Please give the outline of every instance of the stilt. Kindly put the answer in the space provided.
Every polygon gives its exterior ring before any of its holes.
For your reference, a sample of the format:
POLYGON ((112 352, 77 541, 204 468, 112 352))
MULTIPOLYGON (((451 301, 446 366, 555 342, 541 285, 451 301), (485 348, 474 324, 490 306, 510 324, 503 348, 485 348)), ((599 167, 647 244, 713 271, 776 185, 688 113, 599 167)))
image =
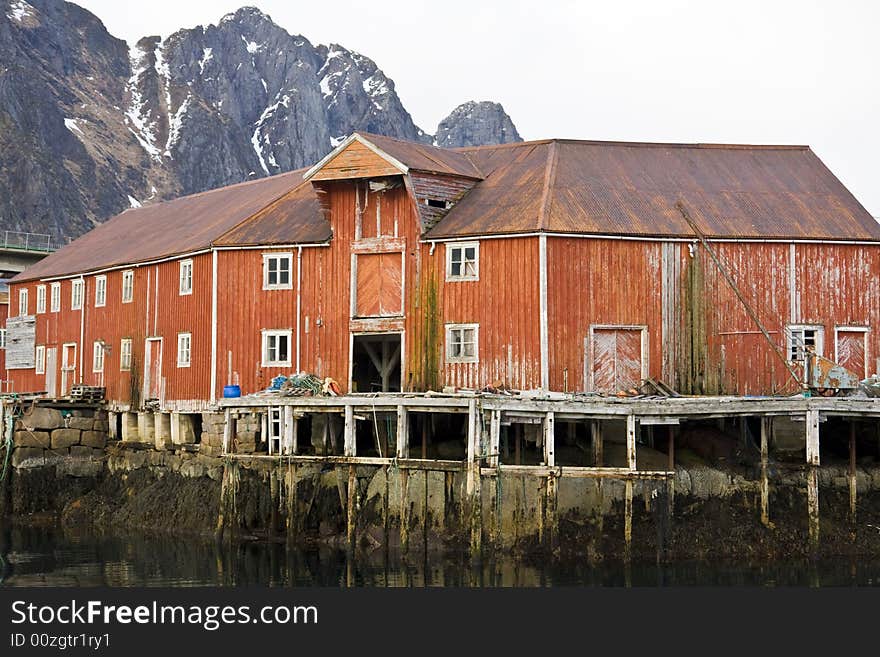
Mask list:
POLYGON ((556 475, 552 472, 546 477, 545 488, 545 502, 544 507, 546 516, 544 524, 546 529, 547 546, 555 554, 558 550, 558 483, 556 475))
POLYGON ((479 444, 480 433, 479 426, 479 417, 477 413, 475 400, 470 400, 468 404, 467 449, 467 458, 468 464, 466 487, 468 502, 468 510, 470 521, 470 549, 471 557, 479 558, 481 554, 482 525, 481 508, 481 482, 479 444))
POLYGON ((500 427, 501 412, 497 410, 491 412, 490 423, 490 440, 488 460, 488 467, 492 467, 497 468, 499 463, 500 441, 501 425, 500 427))
POLYGON ((638 428, 638 424, 636 416, 631 414, 627 416, 626 423, 627 455, 627 467, 631 470, 636 470, 636 439, 638 428))
POLYGON ((397 458, 405 459, 409 457, 409 420, 408 411, 403 405, 397 405, 397 441, 396 452, 397 458))
POLYGON ((344 456, 356 456, 356 442, 355 423, 353 411, 353 406, 347 404, 344 409, 344 456))
POLYGON ((856 467, 856 427, 855 422, 850 420, 849 445, 849 486, 850 518, 851 522, 854 526, 856 522, 857 490, 856 467))
POLYGON ((772 417, 762 417, 760 435, 761 481, 760 491, 761 499, 761 521, 764 526, 768 527, 772 526, 769 519, 769 491, 768 468, 769 439, 772 426, 772 417))
POLYGON ((356 540, 357 488, 356 467, 350 464, 348 472, 347 499, 347 529, 346 533, 347 541, 347 545, 350 550, 354 549, 356 540))
POLYGON ((806 449, 807 471, 807 492, 810 548, 814 551, 818 547, 819 537, 819 502, 818 479, 818 468, 820 464, 819 419, 818 410, 808 410, 806 414, 806 449))
POLYGON ((667 442, 668 447, 667 450, 667 468, 672 474, 667 479, 667 494, 668 514, 672 516, 674 509, 675 485, 675 431, 674 426, 670 425, 667 429, 668 433, 667 442))
POLYGON ((225 419, 223 439, 223 455, 228 454, 231 445, 232 423, 231 411, 228 409, 225 410, 225 419))
POLYGON ((286 489, 287 515, 286 520, 287 538, 288 542, 293 542, 298 536, 299 532, 297 508, 298 497, 297 496, 297 464, 289 459, 285 485, 286 489))
POLYGON ((603 463, 603 442, 601 421, 597 420, 593 420, 590 424, 591 432, 591 442, 593 461, 593 467, 602 467, 603 463))
POLYGON ((542 432, 544 455, 544 463, 550 467, 555 467, 555 415, 552 411, 546 413, 543 421, 542 432))
POLYGON ((627 562, 631 560, 632 528, 633 500, 633 484, 631 479, 627 479, 625 483, 625 522, 624 526, 625 542, 625 550, 624 557, 627 562))
POLYGON ((407 552, 409 545, 409 529, 411 516, 410 511, 410 506, 408 498, 408 483, 409 475, 408 470, 403 469, 399 471, 399 500, 400 508, 399 512, 400 532, 400 543, 402 552, 407 552))

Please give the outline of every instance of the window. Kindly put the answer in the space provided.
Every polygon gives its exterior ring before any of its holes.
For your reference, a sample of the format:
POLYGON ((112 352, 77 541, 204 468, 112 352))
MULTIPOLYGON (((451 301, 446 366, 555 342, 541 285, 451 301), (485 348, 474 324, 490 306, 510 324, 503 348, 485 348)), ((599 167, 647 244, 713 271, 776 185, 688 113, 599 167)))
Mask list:
POLYGON ((26 316, 28 313, 28 289, 21 289, 19 292, 19 316, 26 316))
POLYGON ((98 373, 103 372, 104 364, 104 345, 102 341, 95 341, 93 348, 93 372, 98 373))
POLYGON ((289 367, 291 363, 290 348, 292 331, 288 330, 270 330, 262 332, 262 339, 263 367, 289 367))
POLYGON ((0 349, 6 349, 6 329, 4 328, 0 328, 0 349))
POLYGON ((51 295, 50 308, 51 312, 55 313, 60 311, 61 282, 56 282, 51 284, 51 295))
POLYGON ((457 325, 447 325, 446 330, 447 356, 447 362, 458 363, 478 362, 478 342, 479 324, 459 324, 457 325))
POLYGON ((193 274, 193 264, 192 260, 183 260, 180 264, 179 287, 179 295, 188 295, 192 294, 193 274))
POLYGON ((291 270, 292 255, 289 253, 281 253, 277 254, 263 254, 263 290, 281 289, 292 289, 291 270))
POLYGON ((426 197, 425 202, 427 206, 437 208, 444 209, 448 209, 452 204, 448 201, 439 199, 427 198, 426 197))
POLYGON ((36 288, 36 313, 41 314, 46 312, 46 285, 38 285, 36 288))
POLYGON ((788 342, 787 352, 789 361, 805 361, 805 350, 809 349, 813 351, 818 355, 823 355, 823 330, 821 326, 797 325, 787 326, 788 342))
POLYGON ((102 275, 95 278, 95 307, 102 307, 106 305, 106 276, 102 275))
POLYGON ((134 272, 131 270, 127 270, 122 272, 122 303, 131 303, 133 300, 134 272))
POLYGON ((177 343, 177 367, 190 367, 191 359, 191 333, 179 333, 177 343))
POLYGON ((131 369, 132 347, 132 338, 122 338, 120 346, 120 370, 127 371, 131 369))
POLYGON ((45 374, 45 346, 41 345, 35 347, 35 374, 45 374))
POLYGON ((71 310, 77 310, 82 308, 84 281, 79 279, 72 281, 71 300, 71 310))
POLYGON ((471 243, 464 243, 452 245, 447 245, 446 251, 447 255, 447 280, 478 280, 479 276, 479 243, 475 242, 471 243))

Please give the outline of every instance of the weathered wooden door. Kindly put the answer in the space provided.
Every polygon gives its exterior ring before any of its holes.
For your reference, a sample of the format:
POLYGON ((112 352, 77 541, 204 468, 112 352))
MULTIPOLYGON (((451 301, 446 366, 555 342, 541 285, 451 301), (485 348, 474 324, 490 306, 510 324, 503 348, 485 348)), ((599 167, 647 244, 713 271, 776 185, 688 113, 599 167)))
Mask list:
POLYGON ((144 392, 145 399, 160 399, 161 383, 162 349, 162 338, 150 338, 146 340, 145 351, 144 392))
POLYGON ((836 341, 836 363, 857 374, 860 378, 867 376, 866 331, 860 330, 838 329, 836 341))
POLYGON ((378 317, 397 316, 402 314, 402 258, 399 252, 390 253, 360 254, 356 256, 357 277, 356 294, 355 317, 378 317))
POLYGON ((643 377, 643 329, 637 328, 602 327, 592 329, 590 343, 591 381, 590 390, 611 393, 632 388, 638 385, 643 377))
POLYGON ((45 385, 49 398, 56 398, 57 394, 57 347, 49 347, 46 349, 45 378, 45 385))

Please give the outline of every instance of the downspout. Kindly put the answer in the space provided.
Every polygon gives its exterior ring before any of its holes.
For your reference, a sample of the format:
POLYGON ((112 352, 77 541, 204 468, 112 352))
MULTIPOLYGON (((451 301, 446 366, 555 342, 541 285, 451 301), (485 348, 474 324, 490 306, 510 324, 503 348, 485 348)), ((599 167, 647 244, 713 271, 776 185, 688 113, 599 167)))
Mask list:
POLYGON ((549 343, 548 298, 547 255, 547 234, 541 233, 538 238, 539 244, 539 283, 540 345, 541 385, 541 389, 545 391, 549 390, 549 343))
POLYGON ((297 282, 296 305, 296 373, 301 372, 301 293, 302 287, 301 283, 302 279, 302 246, 299 246, 297 252, 297 282))
POLYGON ((210 399, 212 403, 216 401, 217 379, 217 346, 218 328, 217 324, 218 314, 218 253, 216 249, 212 249, 212 299, 211 322, 211 373, 210 384, 211 390, 210 399))
POLYGON ((85 313, 88 296, 87 289, 84 277, 80 275, 80 280, 82 284, 82 292, 80 325, 80 342, 78 351, 79 365, 79 372, 78 383, 83 384, 83 353, 85 349, 84 346, 84 331, 85 313))

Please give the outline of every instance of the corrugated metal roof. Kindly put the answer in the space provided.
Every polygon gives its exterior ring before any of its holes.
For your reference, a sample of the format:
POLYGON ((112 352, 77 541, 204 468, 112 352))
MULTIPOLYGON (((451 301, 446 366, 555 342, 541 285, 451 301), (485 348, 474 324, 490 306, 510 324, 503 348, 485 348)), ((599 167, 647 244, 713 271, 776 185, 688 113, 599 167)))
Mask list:
POLYGON ((544 231, 577 234, 605 234, 668 237, 694 236, 692 230, 674 205, 682 200, 700 229, 708 236, 732 238, 860 240, 880 240, 880 225, 807 146, 690 145, 552 140, 499 146, 459 149, 487 176, 426 235, 431 238, 544 231))
POLYGON ((357 132, 361 137, 405 165, 410 169, 428 172, 463 176, 478 179, 484 178, 481 171, 465 153, 439 147, 422 144, 364 132, 357 132))
POLYGON ((232 231, 224 243, 233 245, 236 231, 247 240, 263 234, 267 244, 282 238, 286 243, 315 241, 317 235, 328 234, 328 230, 321 231, 322 217, 310 185, 302 181, 302 169, 292 172, 229 186, 165 202, 127 210, 40 261, 12 280, 19 281, 68 275, 164 258, 208 248, 217 240, 232 231), (312 196, 313 202, 304 202, 301 194, 294 193, 290 198, 298 212, 285 217, 284 226, 273 226, 266 217, 251 226, 245 222, 288 192, 301 189, 312 196))

